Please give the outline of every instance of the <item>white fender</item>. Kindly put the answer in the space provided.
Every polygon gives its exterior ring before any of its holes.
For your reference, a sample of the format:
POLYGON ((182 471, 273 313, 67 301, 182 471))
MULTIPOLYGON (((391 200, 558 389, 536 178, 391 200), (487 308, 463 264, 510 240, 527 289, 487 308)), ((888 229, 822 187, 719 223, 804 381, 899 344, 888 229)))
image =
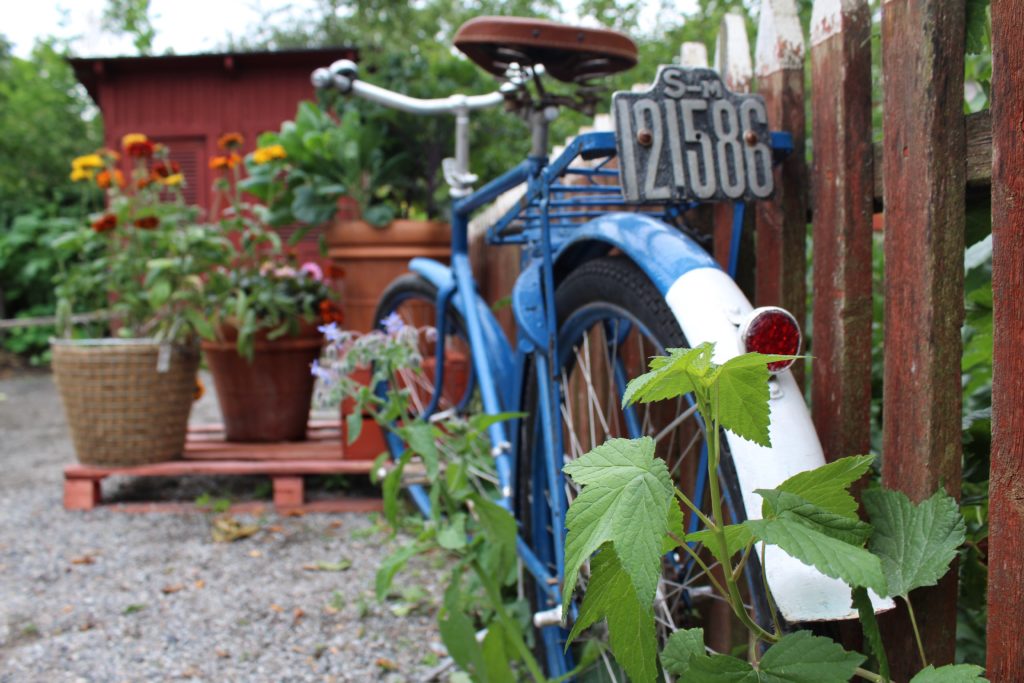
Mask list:
MULTIPOLYGON (((788 369, 772 380, 770 439, 773 447, 765 448, 727 431, 726 435, 734 463, 748 519, 761 519, 761 498, 753 490, 775 487, 796 473, 816 468, 825 463, 822 449, 801 392, 788 369)), ((715 342, 714 361, 720 364, 742 353, 737 327, 742 318, 753 309, 734 281, 718 268, 697 268, 688 271, 673 283, 666 294, 666 300, 691 346, 706 342, 715 342)), ((856 618, 856 611, 852 606, 850 589, 841 581, 825 576, 812 567, 790 556, 776 546, 767 546, 765 568, 772 595, 783 617, 790 622, 829 620, 856 618)), ((879 598, 871 593, 876 610, 893 608, 892 600, 879 598)))

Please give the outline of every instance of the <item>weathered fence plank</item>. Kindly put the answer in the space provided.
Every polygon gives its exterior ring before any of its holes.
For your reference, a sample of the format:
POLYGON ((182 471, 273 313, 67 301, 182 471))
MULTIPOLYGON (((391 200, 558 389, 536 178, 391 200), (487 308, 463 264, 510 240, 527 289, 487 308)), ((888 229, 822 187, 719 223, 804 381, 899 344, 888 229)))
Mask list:
MULTIPOLYGON (((963 319, 963 286, 965 154, 964 118, 962 113, 964 62, 964 0, 921 2, 914 0, 885 0, 882 9, 882 46, 884 66, 884 181, 886 281, 883 466, 883 483, 921 501, 941 486, 958 497, 961 478, 961 326, 963 319)), ((912 593, 928 659, 937 666, 954 661, 957 575, 953 571, 936 587, 912 593)), ((921 666, 903 608, 885 622, 894 680, 906 680, 921 666)))
MULTIPOLYGON (((714 57, 714 68, 719 74, 730 91, 738 93, 750 93, 753 74, 753 66, 744 16, 729 12, 723 16, 716 41, 716 49, 714 57)), ((713 205, 712 212, 713 238, 713 254, 716 260, 723 269, 727 269, 730 261, 733 227, 733 204, 726 202, 718 202, 713 205)))
POLYGON ((813 357, 812 403, 814 420, 827 460, 870 451, 872 283, 872 193, 873 181, 871 132, 871 18, 868 0, 815 0, 811 24, 812 111, 814 167, 812 176, 813 210, 813 357))
POLYGON ((1024 106, 1024 57, 1019 40, 1024 33, 1024 6, 1015 0, 996 0, 991 4, 993 65, 992 104, 993 163, 992 168, 994 347, 993 351, 992 434, 989 522, 990 526, 989 553, 987 676, 993 681, 1024 681, 1024 650, 1019 646, 1024 627, 1024 457, 1024 409, 1020 400, 1024 392, 1024 260, 1024 126, 1020 120, 1024 106))
POLYGON ((793 135, 794 151, 775 171, 776 194, 773 200, 756 203, 757 262, 755 304, 784 306, 804 324, 806 288, 805 282, 806 204, 807 171, 805 161, 804 58, 804 38, 793 0, 765 0, 762 4, 755 53, 755 70, 759 93, 764 96, 770 125, 773 130, 789 131, 793 135))

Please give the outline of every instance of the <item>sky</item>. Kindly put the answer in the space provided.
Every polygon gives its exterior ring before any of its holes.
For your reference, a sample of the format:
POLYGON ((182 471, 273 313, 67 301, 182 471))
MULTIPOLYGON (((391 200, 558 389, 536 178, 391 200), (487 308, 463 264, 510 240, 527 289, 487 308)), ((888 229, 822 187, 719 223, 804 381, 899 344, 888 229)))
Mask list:
MULTIPOLYGON (((270 11, 298 13, 316 4, 314 0, 151 0, 151 15, 155 29, 154 54, 161 54, 170 49, 179 54, 214 51, 226 46, 228 35, 240 36, 270 11)), ((106 34, 99 28, 105 0, 0 0, 0 33, 13 43, 15 56, 27 57, 36 39, 49 35, 71 39, 73 52, 79 56, 110 56, 136 54, 130 37, 106 34)))

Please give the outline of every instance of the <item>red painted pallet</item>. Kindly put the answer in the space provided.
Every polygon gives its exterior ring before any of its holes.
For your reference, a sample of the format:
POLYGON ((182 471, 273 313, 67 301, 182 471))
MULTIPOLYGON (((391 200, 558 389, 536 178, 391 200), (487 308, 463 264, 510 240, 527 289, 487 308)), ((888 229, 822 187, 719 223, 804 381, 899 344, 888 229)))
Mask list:
MULTIPOLYGON (((205 475, 269 475, 273 485, 273 505, 280 512, 360 512, 380 510, 383 505, 378 497, 347 497, 339 499, 305 502, 303 476, 335 474, 367 475, 372 469, 372 460, 340 459, 340 424, 336 421, 315 421, 310 424, 308 441, 281 443, 236 443, 223 441, 223 428, 219 425, 203 425, 190 428, 182 459, 152 464, 118 467, 83 465, 70 465, 64 469, 64 508, 70 510, 88 510, 102 504, 101 481, 107 477, 118 475, 139 477, 205 475)), ((182 511, 196 508, 192 503, 148 502, 117 504, 114 509, 133 512, 164 511, 182 511)), ((243 512, 265 506, 263 502, 237 504, 232 509, 243 512)))

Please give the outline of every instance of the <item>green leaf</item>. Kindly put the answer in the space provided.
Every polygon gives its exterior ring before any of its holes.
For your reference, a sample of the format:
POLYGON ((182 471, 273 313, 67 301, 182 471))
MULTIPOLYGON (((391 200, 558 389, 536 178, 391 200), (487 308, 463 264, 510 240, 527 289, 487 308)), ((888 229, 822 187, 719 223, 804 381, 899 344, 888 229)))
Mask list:
POLYGON ((704 529, 686 535, 685 541, 702 544, 708 551, 712 553, 716 560, 724 565, 728 565, 728 560, 743 549, 753 538, 749 529, 743 524, 727 525, 724 529, 726 537, 728 558, 722 558, 718 549, 717 544, 713 539, 714 533, 708 529, 704 529))
POLYGON ((399 459, 393 468, 388 471, 381 484, 385 517, 392 526, 396 527, 398 523, 398 510, 399 506, 398 493, 401 487, 402 475, 404 468, 412 457, 412 450, 406 450, 399 459))
POLYGON ((828 638, 813 635, 808 631, 796 631, 785 636, 768 650, 762 658, 759 665, 760 679, 763 683, 845 683, 852 678, 856 669, 866 658, 861 654, 844 650, 841 646, 828 638))
POLYGON ((439 457, 436 442, 434 426, 428 422, 416 421, 405 425, 398 430, 400 435, 408 444, 410 448, 423 459, 428 479, 433 482, 437 477, 439 457))
POLYGON ((362 430, 363 422, 363 415, 361 410, 356 409, 346 416, 347 440, 348 445, 354 444, 359 438, 362 430))
POLYGON ((690 680, 697 681, 701 683, 759 683, 758 674, 749 663, 730 656, 716 654, 702 657, 693 657, 690 662, 690 680))
POLYGON ((592 559, 590 581, 582 602, 578 618, 566 642, 570 642, 584 630, 601 619, 606 618, 608 623, 610 648, 617 661, 633 681, 653 681, 657 676, 656 653, 656 639, 652 600, 640 601, 633 587, 631 578, 611 545, 606 543, 592 559))
MULTIPOLYGON (((873 455, 845 457, 812 470, 801 472, 791 477, 778 486, 776 490, 795 494, 820 507, 837 514, 856 518, 858 507, 856 500, 849 494, 848 488, 866 473, 874 459, 873 455)), ((763 505, 763 516, 769 516, 763 505)))
POLYGON ((164 305, 168 300, 172 292, 172 288, 171 283, 167 280, 161 279, 152 283, 148 291, 148 297, 150 304, 153 308, 158 308, 164 305))
POLYGON ((705 655, 705 649, 703 629, 699 628, 677 630, 671 634, 661 653, 662 665, 667 671, 684 679, 689 670, 691 657, 705 655))
POLYGON ((880 595, 897 595, 905 598, 915 588, 934 585, 947 571, 965 537, 965 525, 955 500, 941 489, 920 504, 915 506, 902 492, 884 489, 864 491, 863 501, 874 529, 869 542, 869 549, 881 558, 881 565, 888 583, 889 592, 880 595))
POLYGON ((879 673, 887 681, 890 677, 890 668, 873 606, 866 589, 862 587, 854 587, 852 594, 852 601, 858 612, 863 632, 865 642, 869 650, 878 662, 879 673))
POLYGON ((767 513, 764 518, 769 519, 782 517, 796 520, 805 524, 817 531, 838 540, 858 546, 863 546, 871 532, 871 526, 858 519, 836 514, 811 503, 795 494, 773 490, 758 489, 754 492, 762 496, 767 513))
POLYGON ((465 547, 467 543, 466 531, 465 529, 466 515, 460 512, 451 516, 447 523, 438 530, 437 535, 437 540, 441 547, 451 550, 457 550, 465 547))
POLYGON ((652 358, 650 365, 650 371, 631 380, 628 384, 622 400, 623 407, 638 402, 651 402, 683 395, 692 391, 694 387, 692 375, 697 374, 695 367, 706 367, 712 350, 712 345, 706 343, 692 349, 669 349, 669 356, 652 358))
POLYGON ((864 549, 824 534, 794 516, 784 513, 778 519, 748 520, 744 524, 755 537, 769 544, 778 546, 794 557, 816 568, 825 575, 842 580, 852 586, 867 586, 880 595, 885 594, 885 580, 879 558, 864 549))
POLYGON ((748 353, 731 359, 721 366, 712 374, 711 381, 718 384, 718 419, 721 426, 739 436, 765 447, 771 447, 769 431, 770 417, 768 380, 770 375, 766 364, 792 358, 787 356, 748 353))
POLYGON ((583 488, 568 510, 566 518, 566 578, 563 588, 563 608, 566 609, 575 587, 580 566, 605 542, 611 541, 631 578, 640 602, 647 605, 653 601, 661 568, 661 550, 667 527, 668 506, 673 498, 674 489, 665 462, 654 455, 655 445, 653 439, 644 437, 636 440, 613 439, 566 465, 563 470, 583 488))
POLYGON ((488 631, 482 643, 482 659, 484 675, 482 679, 489 683, 515 683, 516 680, 509 665, 510 659, 505 647, 506 637, 502 624, 496 620, 488 624, 488 631))
POLYGON ((970 683, 989 680, 983 676, 984 668, 971 664, 957 664, 955 665, 947 665, 936 668, 931 665, 921 671, 911 679, 909 683, 970 683))
POLYGON ((478 675, 484 671, 484 655, 481 647, 475 639, 475 630, 469 617, 458 610, 446 608, 442 617, 438 623, 439 630, 442 641, 451 657, 460 667, 471 674, 476 673, 478 675))
POLYGON ((422 550, 417 543, 411 543, 401 547, 383 560, 376 573, 375 580, 375 592, 378 600, 384 600, 389 590, 395 575, 407 564, 410 559, 422 550))
POLYGON ((516 522, 511 513, 492 501, 480 495, 472 496, 474 507, 488 544, 497 550, 498 565, 495 569, 514 565, 516 561, 516 543, 517 527, 516 522))

